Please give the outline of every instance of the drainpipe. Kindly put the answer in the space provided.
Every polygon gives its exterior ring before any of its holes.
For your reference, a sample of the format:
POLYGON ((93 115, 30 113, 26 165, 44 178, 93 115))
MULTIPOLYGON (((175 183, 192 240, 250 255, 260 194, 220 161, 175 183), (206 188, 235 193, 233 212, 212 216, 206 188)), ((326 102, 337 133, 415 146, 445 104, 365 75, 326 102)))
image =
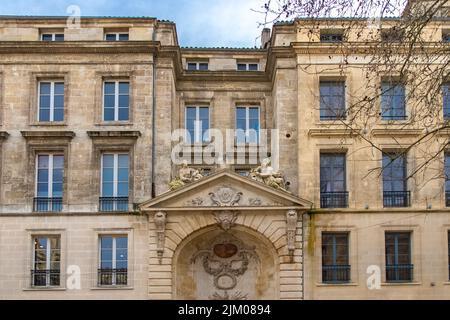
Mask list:
MULTIPOLYGON (((156 162, 156 103, 156 65, 157 55, 156 50, 153 54, 153 68, 152 91, 152 142, 151 177, 151 197, 154 198, 156 197, 155 172, 156 162)), ((155 43, 156 39, 156 35, 157 21, 153 31, 152 39, 155 43)))

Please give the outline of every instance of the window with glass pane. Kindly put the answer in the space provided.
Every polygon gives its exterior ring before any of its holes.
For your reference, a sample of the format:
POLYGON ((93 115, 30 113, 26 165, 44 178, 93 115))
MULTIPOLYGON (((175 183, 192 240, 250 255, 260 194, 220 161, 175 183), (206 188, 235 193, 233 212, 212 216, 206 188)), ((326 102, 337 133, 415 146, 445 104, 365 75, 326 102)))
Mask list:
POLYGON ((238 63, 237 66, 237 70, 240 71, 258 71, 258 63, 238 63))
POLYGON ((104 121, 129 121, 129 82, 117 81, 112 82, 104 82, 104 111, 103 113, 104 121))
POLYGON ((345 119, 345 81, 320 81, 320 116, 321 120, 330 120, 345 119))
POLYGON ((386 281, 391 282, 409 282, 413 280, 413 268, 411 256, 411 232, 386 232, 385 236, 386 266, 386 281))
POLYGON ((322 281, 325 283, 342 283, 349 282, 351 277, 350 275, 349 252, 349 233, 332 233, 324 232, 322 235, 322 281))
POLYGON ((128 41, 129 39, 129 34, 127 33, 108 33, 107 35, 106 33, 105 40, 108 41, 128 41))
POLYGON ((443 34, 443 42, 450 42, 450 33, 445 33, 447 34, 443 34))
POLYGON ((64 121, 64 82, 39 82, 39 92, 38 121, 43 122, 57 122, 64 121))
POLYGON ((33 270, 31 270, 31 285, 37 287, 41 287, 60 286, 60 266, 61 258, 60 237, 58 236, 37 236, 33 238, 33 244, 34 248, 33 253, 33 270))
POLYGON ((126 286, 128 283, 128 240, 127 236, 100 236, 100 264, 98 274, 98 282, 100 286, 126 286))
POLYGON ((402 120, 406 119, 405 94, 405 89, 404 85, 398 82, 382 82, 382 94, 381 98, 382 114, 382 120, 402 120))
POLYGON ((102 154, 102 173, 101 194, 100 207, 101 211, 128 211, 129 183, 129 154, 102 154))
POLYGON ((188 65, 188 70, 191 71, 207 71, 208 69, 208 63, 206 62, 189 62, 188 65))
POLYGON ((321 199, 321 208, 346 208, 348 205, 348 194, 346 188, 346 155, 342 154, 322 153, 320 156, 320 177, 321 199))
POLYGON ((450 83, 447 83, 442 86, 443 96, 443 107, 444 119, 446 120, 450 120, 450 83))
POLYGON ((63 186, 64 166, 64 155, 44 154, 37 155, 36 190, 36 196, 34 206, 34 211, 42 212, 62 211, 63 186))
POLYGON ((341 34, 321 34, 320 37, 320 41, 323 42, 342 42, 343 40, 343 35, 341 34))
POLYGON ((446 153, 445 156, 445 192, 446 206, 449 207, 450 207, 450 153, 446 153))
POLYGON ((410 193, 407 189, 407 160, 405 155, 400 155, 393 153, 383 153, 383 187, 384 207, 408 207, 410 204, 410 193))
POLYGON ((210 138, 207 132, 210 128, 209 111, 209 107, 191 106, 186 107, 186 128, 187 132, 186 143, 190 144, 197 143, 204 143, 208 142, 210 138))
POLYGON ((41 36, 41 40, 44 41, 52 41, 59 42, 64 41, 64 34, 42 34, 41 36))
POLYGON ((236 127, 237 131, 236 134, 237 144, 256 144, 259 142, 260 122, 260 111, 259 107, 236 107, 236 127))

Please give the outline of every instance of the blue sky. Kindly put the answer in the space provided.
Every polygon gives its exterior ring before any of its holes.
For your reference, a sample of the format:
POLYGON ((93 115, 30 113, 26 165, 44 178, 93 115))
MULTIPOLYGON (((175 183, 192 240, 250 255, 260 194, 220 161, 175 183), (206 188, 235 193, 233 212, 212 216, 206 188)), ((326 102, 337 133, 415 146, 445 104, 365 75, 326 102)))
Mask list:
POLYGON ((251 9, 260 10, 264 4, 264 0, 139 0, 17 0, 11 1, 1 0, 0 15, 67 15, 66 10, 69 5, 78 5, 81 9, 82 16, 97 15, 128 16, 149 16, 174 21, 177 25, 180 44, 184 46, 209 46, 253 47, 259 43, 260 28, 257 23, 264 20, 263 14, 252 12, 251 9))

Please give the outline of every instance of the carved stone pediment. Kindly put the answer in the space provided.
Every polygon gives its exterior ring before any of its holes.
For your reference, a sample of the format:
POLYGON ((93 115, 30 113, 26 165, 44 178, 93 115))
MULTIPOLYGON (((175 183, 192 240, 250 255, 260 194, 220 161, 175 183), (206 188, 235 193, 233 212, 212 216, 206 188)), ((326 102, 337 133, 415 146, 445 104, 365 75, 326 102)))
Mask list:
POLYGON ((148 211, 189 210, 197 208, 210 208, 218 211, 224 208, 232 208, 233 211, 248 210, 271 207, 272 208, 290 208, 299 210, 311 208, 311 202, 300 199, 294 195, 281 191, 244 177, 227 170, 223 170, 173 191, 170 191, 140 205, 141 211, 148 211))

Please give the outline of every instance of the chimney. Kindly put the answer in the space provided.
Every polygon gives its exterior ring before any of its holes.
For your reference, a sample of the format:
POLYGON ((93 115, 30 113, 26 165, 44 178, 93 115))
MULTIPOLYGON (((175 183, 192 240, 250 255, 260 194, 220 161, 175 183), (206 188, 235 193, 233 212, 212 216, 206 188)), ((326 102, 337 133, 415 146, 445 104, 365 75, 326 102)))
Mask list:
POLYGON ((265 28, 262 30, 261 37, 261 47, 262 49, 266 49, 268 46, 270 42, 271 38, 271 29, 269 28, 265 28))

